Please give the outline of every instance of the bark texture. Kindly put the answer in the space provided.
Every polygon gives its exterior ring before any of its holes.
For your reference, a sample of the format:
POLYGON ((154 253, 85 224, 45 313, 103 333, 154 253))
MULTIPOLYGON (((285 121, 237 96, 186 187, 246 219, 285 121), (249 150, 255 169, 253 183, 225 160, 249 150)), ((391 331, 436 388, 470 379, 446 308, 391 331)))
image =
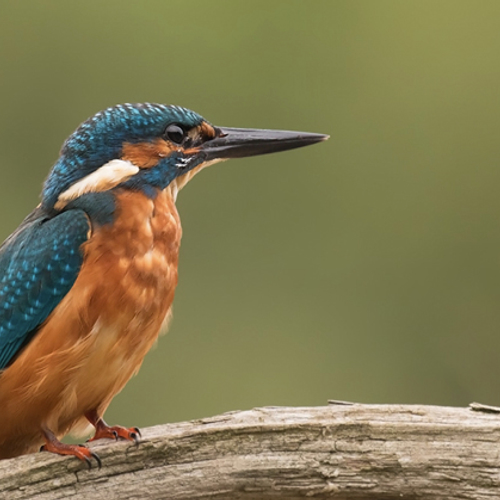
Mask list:
POLYGON ((75 498, 82 499, 169 499, 173 500, 204 499, 313 499, 378 500, 404 499, 489 500, 500 498, 500 415, 492 407, 458 408, 406 405, 378 405, 344 404, 337 403, 324 407, 269 407, 231 413, 196 421, 152 427, 143 430, 143 439, 138 447, 128 442, 96 442, 91 447, 102 458, 103 468, 90 470, 75 458, 42 453, 0 461, 0 498, 11 500, 31 499, 46 500, 75 498))

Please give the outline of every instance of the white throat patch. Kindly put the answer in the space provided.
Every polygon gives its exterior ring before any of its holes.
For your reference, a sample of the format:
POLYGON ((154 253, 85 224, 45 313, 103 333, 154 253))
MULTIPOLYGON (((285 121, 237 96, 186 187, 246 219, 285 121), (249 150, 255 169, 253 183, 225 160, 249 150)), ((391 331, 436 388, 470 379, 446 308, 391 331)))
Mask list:
POLYGON ((61 209, 69 202, 87 193, 98 192, 109 190, 128 179, 139 172, 140 168, 129 161, 117 159, 113 159, 85 177, 79 180, 65 191, 59 195, 58 200, 55 205, 55 209, 61 209))

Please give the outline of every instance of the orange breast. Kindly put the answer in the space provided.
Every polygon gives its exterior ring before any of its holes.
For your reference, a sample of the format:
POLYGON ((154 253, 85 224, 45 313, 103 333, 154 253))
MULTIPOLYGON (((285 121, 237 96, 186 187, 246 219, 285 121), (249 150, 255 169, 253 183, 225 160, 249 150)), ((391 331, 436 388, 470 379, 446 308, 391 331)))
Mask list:
POLYGON ((114 224, 96 229, 84 247, 84 261, 79 275, 72 289, 53 312, 34 339, 16 360, 3 374, 0 380, 0 406, 2 410, 0 421, 0 451, 8 436, 33 434, 33 440, 39 439, 40 424, 46 425, 57 434, 64 434, 81 419, 85 412, 95 409, 102 414, 113 397, 139 368, 146 353, 151 348, 168 316, 177 283, 177 268, 181 231, 180 221, 170 190, 164 190, 153 201, 140 193, 122 191, 117 194, 117 218, 114 224))

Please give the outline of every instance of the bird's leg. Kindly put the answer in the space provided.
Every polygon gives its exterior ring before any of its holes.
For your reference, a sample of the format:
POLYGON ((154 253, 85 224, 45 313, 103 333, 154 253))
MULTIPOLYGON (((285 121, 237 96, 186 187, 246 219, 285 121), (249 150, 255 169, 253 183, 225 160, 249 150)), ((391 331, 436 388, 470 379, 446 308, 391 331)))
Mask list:
POLYGON ((85 460, 90 470, 92 464, 91 459, 94 458, 97 463, 99 468, 101 468, 101 461, 99 456, 83 445, 78 445, 61 443, 52 432, 47 427, 42 428, 42 433, 45 440, 46 444, 41 447, 40 451, 46 451, 62 455, 71 455, 76 457, 83 461, 85 460))
POLYGON ((99 416, 95 410, 86 413, 85 416, 90 423, 95 427, 95 436, 88 441, 92 441, 103 438, 108 438, 117 440, 120 438, 135 442, 135 444, 139 444, 139 437, 141 437, 141 433, 137 427, 130 428, 126 428, 122 426, 108 426, 104 420, 99 416))

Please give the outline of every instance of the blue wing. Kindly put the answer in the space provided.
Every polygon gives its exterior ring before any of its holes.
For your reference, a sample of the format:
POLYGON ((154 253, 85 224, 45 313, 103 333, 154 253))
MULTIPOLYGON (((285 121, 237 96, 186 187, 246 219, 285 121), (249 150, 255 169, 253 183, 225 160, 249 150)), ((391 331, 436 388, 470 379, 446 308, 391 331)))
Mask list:
POLYGON ((71 288, 77 277, 83 260, 83 254, 81 246, 88 238, 90 227, 89 219, 82 210, 72 210, 50 217, 39 208, 25 219, 21 225, 4 243, 0 248, 0 370, 6 367, 13 358, 31 339, 39 327, 46 319, 71 288))

